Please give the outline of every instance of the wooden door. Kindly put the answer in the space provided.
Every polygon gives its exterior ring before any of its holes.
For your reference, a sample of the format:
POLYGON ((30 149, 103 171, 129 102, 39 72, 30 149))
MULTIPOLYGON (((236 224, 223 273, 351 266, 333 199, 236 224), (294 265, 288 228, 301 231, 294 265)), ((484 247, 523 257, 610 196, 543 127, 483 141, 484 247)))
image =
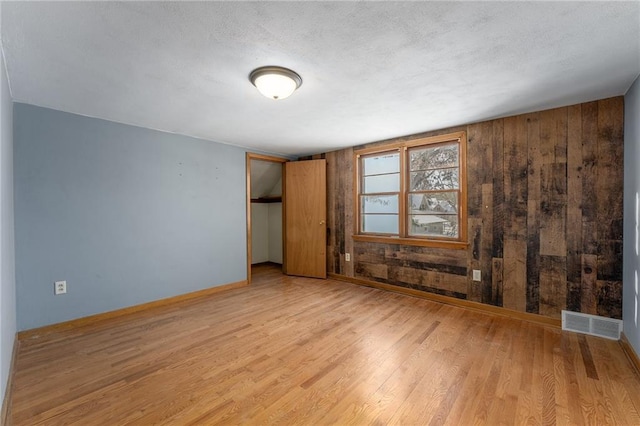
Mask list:
POLYGON ((319 278, 326 278, 326 159, 284 163, 284 253, 285 257, 283 267, 285 274, 319 278))

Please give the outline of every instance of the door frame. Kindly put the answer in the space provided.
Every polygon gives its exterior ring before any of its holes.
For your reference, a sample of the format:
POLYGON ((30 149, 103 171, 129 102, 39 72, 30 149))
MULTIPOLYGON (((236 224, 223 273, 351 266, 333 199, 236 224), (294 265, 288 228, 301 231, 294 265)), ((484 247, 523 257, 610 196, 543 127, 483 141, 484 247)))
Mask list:
MULTIPOLYGON (((251 160, 257 160, 284 164, 290 160, 286 158, 277 157, 249 152, 246 152, 246 231, 247 263, 247 283, 251 285, 252 245, 252 235, 251 212, 251 160)), ((282 177, 282 192, 283 214, 283 223, 284 221, 285 186, 284 179, 284 168, 283 166, 282 177)), ((285 260, 283 256, 283 263, 285 260)))

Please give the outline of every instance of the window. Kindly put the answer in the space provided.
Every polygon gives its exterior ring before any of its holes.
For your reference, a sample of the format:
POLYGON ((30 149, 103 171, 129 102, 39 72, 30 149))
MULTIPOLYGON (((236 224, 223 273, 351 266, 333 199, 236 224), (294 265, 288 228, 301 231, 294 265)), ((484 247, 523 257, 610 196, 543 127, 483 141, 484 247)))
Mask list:
POLYGON ((356 201, 357 232, 354 238, 358 240, 377 241, 412 245, 466 247, 466 180, 465 171, 466 137, 464 132, 452 134, 421 139, 364 149, 356 151, 357 194, 356 201))
POLYGON ((400 154, 396 151, 370 155, 361 157, 362 183, 361 207, 362 215, 361 228, 362 232, 385 234, 398 234, 399 218, 400 172, 400 154))

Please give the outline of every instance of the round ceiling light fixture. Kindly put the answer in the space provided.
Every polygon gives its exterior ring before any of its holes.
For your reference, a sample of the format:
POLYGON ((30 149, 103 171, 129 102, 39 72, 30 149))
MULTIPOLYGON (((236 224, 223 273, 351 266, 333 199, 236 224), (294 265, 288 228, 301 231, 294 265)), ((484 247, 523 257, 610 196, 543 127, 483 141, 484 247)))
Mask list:
POLYGON ((259 91, 263 95, 271 99, 278 100, 284 99, 290 96, 295 90, 301 86, 302 80, 300 76, 295 72, 287 68, 276 66, 266 66, 255 69, 251 72, 249 76, 250 81, 259 91))

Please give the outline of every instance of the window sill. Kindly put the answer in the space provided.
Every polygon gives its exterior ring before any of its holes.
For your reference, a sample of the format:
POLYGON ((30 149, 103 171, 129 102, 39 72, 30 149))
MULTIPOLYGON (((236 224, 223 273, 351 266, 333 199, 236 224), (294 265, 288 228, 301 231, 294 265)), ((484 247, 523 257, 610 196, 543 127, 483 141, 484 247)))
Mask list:
POLYGON ((371 235, 353 235, 353 240, 357 241, 390 244, 440 248, 463 250, 468 248, 468 243, 464 242, 456 241, 432 240, 427 240, 412 238, 404 238, 387 236, 371 235))

